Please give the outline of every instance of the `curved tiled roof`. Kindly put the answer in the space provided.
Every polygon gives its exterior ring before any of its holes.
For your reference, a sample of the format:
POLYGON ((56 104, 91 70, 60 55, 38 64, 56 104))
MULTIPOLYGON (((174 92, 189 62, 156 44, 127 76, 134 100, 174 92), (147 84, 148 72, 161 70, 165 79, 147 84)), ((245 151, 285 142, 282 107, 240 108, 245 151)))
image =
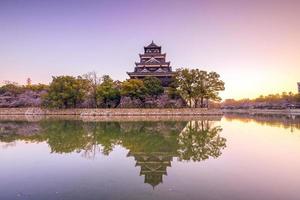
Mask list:
POLYGON ((151 43, 152 44, 150 44, 144 48, 160 48, 160 46, 156 45, 153 41, 153 39, 151 43))
POLYGON ((153 57, 148 60, 144 62, 146 63, 159 63, 161 62, 153 57))

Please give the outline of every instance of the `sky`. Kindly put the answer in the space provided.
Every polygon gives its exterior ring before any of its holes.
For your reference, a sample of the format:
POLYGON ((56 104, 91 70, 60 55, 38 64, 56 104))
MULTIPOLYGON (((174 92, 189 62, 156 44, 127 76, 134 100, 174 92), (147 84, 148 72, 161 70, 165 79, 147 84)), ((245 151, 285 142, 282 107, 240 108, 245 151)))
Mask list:
POLYGON ((153 40, 157 44, 162 46, 162 51, 167 53, 167 60, 171 62, 173 69, 184 67, 218 72, 225 83, 226 90, 220 94, 223 99, 232 98, 253 98, 263 94, 297 91, 297 83, 300 79, 300 0, 254 0, 250 1, 242 0, 202 0, 102 0, 0 0, 0 84, 7 80, 25 84, 28 77, 35 83, 50 83, 53 76, 66 75, 78 76, 95 70, 99 75, 109 74, 113 79, 124 80, 129 78, 125 72, 134 70, 134 63, 139 60, 138 54, 143 52, 143 47, 149 44, 153 40))

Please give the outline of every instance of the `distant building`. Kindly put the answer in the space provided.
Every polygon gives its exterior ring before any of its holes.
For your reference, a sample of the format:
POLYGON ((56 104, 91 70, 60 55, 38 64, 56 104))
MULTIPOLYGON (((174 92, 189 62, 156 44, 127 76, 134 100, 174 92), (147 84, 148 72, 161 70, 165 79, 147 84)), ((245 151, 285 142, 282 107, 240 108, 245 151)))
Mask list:
POLYGON ((298 93, 300 93, 300 82, 297 83, 298 87, 298 93))
POLYGON ((166 53, 162 54, 161 51, 161 46, 157 46, 152 40, 152 43, 145 47, 144 48, 144 54, 139 54, 140 60, 140 62, 136 62, 135 65, 134 72, 127 72, 131 79, 142 79, 146 77, 156 77, 161 80, 163 86, 166 87, 169 85, 174 74, 170 65, 170 62, 166 62, 166 53))
POLYGON ((27 78, 26 82, 28 87, 29 86, 33 83, 32 82, 30 78, 27 78))

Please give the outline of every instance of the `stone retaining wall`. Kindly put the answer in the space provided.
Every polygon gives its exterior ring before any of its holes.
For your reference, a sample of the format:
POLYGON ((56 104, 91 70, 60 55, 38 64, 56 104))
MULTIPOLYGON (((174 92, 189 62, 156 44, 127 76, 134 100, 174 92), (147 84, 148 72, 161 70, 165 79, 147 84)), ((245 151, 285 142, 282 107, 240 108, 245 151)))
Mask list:
POLYGON ((30 108, 0 108, 0 115, 66 115, 89 116, 163 116, 161 115, 170 116, 174 116, 172 115, 181 116, 179 115, 186 116, 191 116, 214 115, 222 115, 223 113, 221 110, 217 109, 190 108, 174 109, 52 109, 30 108))
POLYGON ((221 115, 159 115, 153 116, 155 115, 147 116, 93 116, 89 116, 67 115, 0 115, 0 122, 3 121, 23 121, 36 122, 44 120, 70 120, 74 121, 75 120, 87 122, 100 122, 105 121, 103 122, 114 121, 127 121, 125 122, 132 121, 157 121, 155 122, 162 121, 215 121, 219 121, 221 120, 223 116, 221 115))

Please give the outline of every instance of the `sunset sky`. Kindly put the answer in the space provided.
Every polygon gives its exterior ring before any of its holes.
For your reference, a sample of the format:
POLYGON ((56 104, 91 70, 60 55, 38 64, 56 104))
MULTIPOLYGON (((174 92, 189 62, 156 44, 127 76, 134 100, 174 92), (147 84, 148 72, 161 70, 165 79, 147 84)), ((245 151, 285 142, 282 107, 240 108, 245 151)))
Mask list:
POLYGON ((205 70, 218 72, 225 83, 226 90, 221 93, 222 98, 236 98, 255 97, 261 94, 278 93, 285 91, 296 92, 297 84, 300 80, 300 1, 254 0, 250 1, 238 0, 234 1, 194 0, 134 0, 107 1, 79 0, 0 0, 0 83, 9 80, 24 84, 27 78, 31 78, 33 83, 48 83, 52 80, 51 76, 66 75, 81 75, 90 71, 95 71, 101 74, 109 74, 115 79, 124 80, 128 78, 126 72, 134 70, 134 62, 138 61, 138 54, 143 52, 143 47, 153 40, 157 44, 162 46, 162 50, 167 53, 167 60, 171 61, 174 70, 179 67, 199 68, 205 70))

